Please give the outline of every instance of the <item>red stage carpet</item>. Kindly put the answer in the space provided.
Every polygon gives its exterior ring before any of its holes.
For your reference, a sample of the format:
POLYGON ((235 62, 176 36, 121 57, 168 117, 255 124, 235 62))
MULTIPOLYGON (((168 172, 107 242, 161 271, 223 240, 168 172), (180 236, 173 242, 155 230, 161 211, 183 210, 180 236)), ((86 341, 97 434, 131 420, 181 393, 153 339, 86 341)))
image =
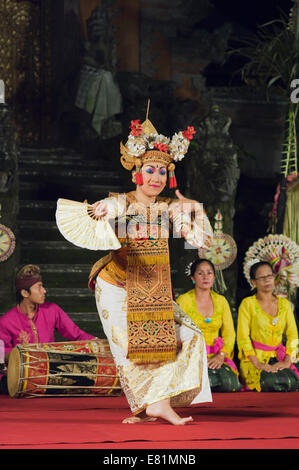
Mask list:
POLYGON ((54 398, 14 399, 7 396, 0 396, 0 449, 7 449, 299 449, 299 393, 265 393, 246 392, 230 394, 213 394, 213 403, 178 410, 184 416, 192 415, 195 421, 185 426, 173 426, 162 421, 134 425, 122 424, 121 420, 130 414, 125 398, 76 397, 54 398))

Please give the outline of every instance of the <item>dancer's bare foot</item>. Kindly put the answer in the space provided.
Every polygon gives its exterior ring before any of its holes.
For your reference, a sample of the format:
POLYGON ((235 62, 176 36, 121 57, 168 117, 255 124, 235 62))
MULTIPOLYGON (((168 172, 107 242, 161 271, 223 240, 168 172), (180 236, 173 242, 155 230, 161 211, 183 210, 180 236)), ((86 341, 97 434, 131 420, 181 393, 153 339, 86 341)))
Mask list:
POLYGON ((162 418, 170 423, 174 425, 183 425, 194 420, 191 416, 185 418, 181 418, 173 409, 170 404, 170 400, 168 399, 153 403, 146 408, 146 413, 148 417, 162 418))
POLYGON ((146 422, 156 421, 157 419, 158 418, 146 416, 148 415, 146 414, 145 410, 137 415, 126 418, 122 421, 122 423, 127 424, 134 424, 146 422))
POLYGON ((156 421, 157 419, 158 418, 151 417, 141 418, 137 416, 133 416, 126 418, 121 422, 124 424, 136 424, 146 422, 156 421))

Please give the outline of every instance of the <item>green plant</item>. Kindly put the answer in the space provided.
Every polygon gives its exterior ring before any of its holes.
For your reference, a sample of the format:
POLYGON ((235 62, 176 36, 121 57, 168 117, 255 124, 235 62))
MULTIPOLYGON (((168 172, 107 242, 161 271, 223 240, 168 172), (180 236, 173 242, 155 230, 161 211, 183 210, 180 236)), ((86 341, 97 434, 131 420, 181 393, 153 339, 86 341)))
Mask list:
POLYGON ((285 177, 294 172, 298 173, 296 130, 296 119, 298 111, 298 103, 293 103, 290 99, 292 81, 299 78, 299 41, 298 36, 299 26, 295 17, 298 6, 292 9, 289 17, 282 13, 281 18, 259 26, 257 34, 253 36, 241 39, 241 47, 229 51, 229 55, 236 54, 244 57, 247 61, 240 71, 244 82, 249 85, 254 86, 265 91, 267 98, 269 98, 269 89, 275 87, 276 91, 284 97, 288 103, 288 107, 285 122, 285 137, 283 145, 281 163, 281 174, 285 177))

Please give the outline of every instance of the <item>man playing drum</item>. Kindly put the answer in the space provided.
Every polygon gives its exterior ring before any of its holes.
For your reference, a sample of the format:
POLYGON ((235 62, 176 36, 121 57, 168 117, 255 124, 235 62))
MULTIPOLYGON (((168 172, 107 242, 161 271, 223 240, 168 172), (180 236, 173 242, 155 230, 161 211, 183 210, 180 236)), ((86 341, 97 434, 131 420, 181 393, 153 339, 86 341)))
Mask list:
MULTIPOLYGON (((85 332, 79 328, 57 304, 45 302, 46 290, 43 285, 39 267, 35 265, 30 264, 23 267, 18 273, 15 280, 16 294, 17 305, 10 310, 0 318, 0 340, 3 341, 5 349, 5 362, 8 362, 9 354, 12 349, 18 344, 24 345, 34 343, 49 343, 54 342, 54 333, 56 329, 63 338, 73 341, 86 340, 91 340, 96 337, 85 332)), ((7 393, 6 377, 4 374, 0 379, 0 393, 7 393)))

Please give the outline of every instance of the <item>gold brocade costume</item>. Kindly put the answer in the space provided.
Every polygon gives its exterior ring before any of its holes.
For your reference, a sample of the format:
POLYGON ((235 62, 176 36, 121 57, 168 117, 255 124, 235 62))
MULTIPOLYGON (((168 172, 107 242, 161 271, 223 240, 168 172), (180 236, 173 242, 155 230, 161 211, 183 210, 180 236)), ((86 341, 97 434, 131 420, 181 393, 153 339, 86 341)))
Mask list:
MULTIPOLYGON (((134 190, 127 194, 111 194, 103 200, 106 215, 98 219, 90 206, 66 200, 59 200, 56 215, 58 228, 66 239, 80 247, 95 250, 113 250, 93 266, 89 279, 89 287, 94 290, 98 312, 117 367, 121 384, 133 413, 139 413, 151 404, 169 398, 172 405, 182 406, 212 400, 207 370, 207 361, 205 341, 201 331, 173 300, 170 273, 168 240, 171 230, 176 238, 182 238, 195 248, 211 246, 213 234, 209 221, 200 203, 191 200, 194 217, 186 199, 183 211, 179 199, 157 197, 155 202, 148 207, 137 201, 134 190)), ((126 145, 121 144, 121 163, 129 172, 135 167, 134 174, 136 185, 143 186, 142 166, 147 162, 158 162, 169 171, 169 188, 177 187, 174 171, 176 163, 182 160, 196 131, 190 125, 186 130, 175 133, 171 139, 158 133, 147 118, 142 125, 139 120, 131 121, 131 131, 126 145)))
MULTIPOLYGON (((126 283, 127 253, 126 239, 118 237, 121 244, 121 248, 111 252, 96 262, 91 269, 89 277, 89 288, 94 289, 93 285, 94 281, 98 275, 102 279, 116 286, 125 287, 126 283)), ((174 214, 173 223, 170 223, 170 231, 174 225, 177 232, 183 231, 186 232, 185 238, 191 245, 200 247, 203 246, 210 246, 213 237, 213 233, 208 219, 203 209, 193 221, 182 214, 174 214)), ((119 203, 117 199, 119 195, 115 193, 110 193, 109 198, 105 199, 105 202, 109 201, 109 206, 110 212, 109 217, 114 218, 123 214, 131 206, 132 211, 138 210, 138 204, 135 197, 135 191, 119 196, 125 196, 124 200, 119 203)), ((157 197, 157 203, 169 206, 173 202, 178 200, 176 199, 157 197)), ((136 233, 141 239, 143 235, 147 236, 147 233, 139 233, 136 233)), ((168 233, 163 232, 164 237, 168 238, 168 233)), ((143 210, 142 203, 139 207, 143 210)), ((135 235, 131 232, 131 238, 135 235)), ((153 204, 151 209, 153 213, 153 204)), ((155 210, 158 211, 158 206, 155 210)))
MULTIPOLYGON (((152 240, 147 239, 149 224, 131 223, 129 229, 132 242, 128 244, 128 239, 119 239, 122 247, 118 250, 112 252, 94 265, 91 271, 89 285, 95 289, 96 302, 102 324, 118 369, 121 383, 133 413, 138 413, 152 403, 165 398, 171 398, 172 405, 184 405, 211 400, 206 361, 205 342, 200 331, 172 299, 168 250, 169 228, 161 222, 158 227, 151 225, 152 230, 162 238, 154 238, 155 246, 147 256, 152 256, 151 263, 140 266, 150 270, 150 275, 142 279, 139 272, 138 282, 133 282, 128 287, 128 248, 135 244, 138 234, 140 242, 147 243, 152 240), (127 355, 136 338, 139 353, 143 341, 150 350, 152 340, 156 349, 160 336, 161 342, 173 345, 173 338, 177 349, 177 340, 183 347, 171 358, 166 358, 157 365, 149 364, 139 365, 127 355), (134 305, 138 304, 142 296, 148 303, 148 314, 142 310, 141 322, 133 323, 128 312, 128 308, 134 311, 134 305), (157 268, 157 255, 163 255, 160 242, 166 249, 166 256, 160 266, 166 268, 166 279, 157 268), (169 325, 164 324, 169 320, 174 326, 174 337, 169 339, 169 325), (170 315, 168 319, 159 316, 161 311, 170 315), (132 303, 128 303, 128 297, 132 297, 132 303)), ((208 219, 203 211, 192 221, 174 214, 172 219, 177 231, 183 228, 189 242, 196 244, 210 243, 212 233, 208 219)), ((121 221, 125 210, 136 215, 145 208, 136 203, 135 192, 127 194, 125 204, 120 211, 115 209, 117 205, 117 195, 109 196, 109 217, 117 215, 121 221)), ((157 203, 153 205, 151 213, 152 221, 163 210, 168 209, 173 200, 159 197, 157 203)), ((116 233, 119 229, 119 225, 115 227, 116 233)))
POLYGON ((121 240, 122 248, 114 252, 110 261, 99 274, 101 278, 108 281, 112 278, 112 283, 119 285, 125 281, 127 294, 128 350, 128 357, 135 362, 147 363, 160 362, 166 360, 174 360, 176 355, 176 338, 173 311, 173 305, 168 243, 169 233, 169 227, 168 206, 164 199, 149 208, 137 203, 132 192, 126 195, 126 215, 118 218, 115 229, 118 233, 123 229, 127 237, 121 240))

